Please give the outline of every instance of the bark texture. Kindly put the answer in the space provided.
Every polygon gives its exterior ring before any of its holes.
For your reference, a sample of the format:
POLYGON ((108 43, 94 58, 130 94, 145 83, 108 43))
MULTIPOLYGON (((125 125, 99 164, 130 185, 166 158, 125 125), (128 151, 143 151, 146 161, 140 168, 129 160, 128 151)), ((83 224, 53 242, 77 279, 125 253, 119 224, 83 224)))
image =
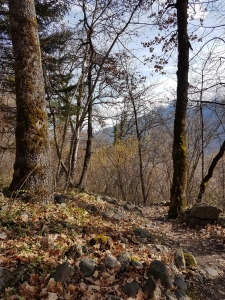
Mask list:
POLYGON ((50 154, 48 132, 48 121, 46 109, 44 84, 37 22, 35 9, 34 0, 10 0, 9 5, 11 33, 15 63, 16 98, 17 112, 16 139, 16 157, 13 178, 10 188, 12 192, 20 190, 26 191, 29 200, 35 201, 41 203, 47 203, 53 201, 52 188, 52 177, 50 163, 50 154))
POLYGON ((171 190, 171 194, 170 205, 168 214, 169 218, 175 218, 184 211, 186 206, 185 195, 187 167, 187 160, 186 137, 186 119, 188 96, 188 81, 189 59, 189 49, 190 45, 188 37, 187 28, 187 0, 177 0, 176 6, 177 10, 178 36, 178 60, 177 83, 177 96, 175 116, 174 127, 174 131, 173 154, 172 152, 173 160, 173 178, 171 190))

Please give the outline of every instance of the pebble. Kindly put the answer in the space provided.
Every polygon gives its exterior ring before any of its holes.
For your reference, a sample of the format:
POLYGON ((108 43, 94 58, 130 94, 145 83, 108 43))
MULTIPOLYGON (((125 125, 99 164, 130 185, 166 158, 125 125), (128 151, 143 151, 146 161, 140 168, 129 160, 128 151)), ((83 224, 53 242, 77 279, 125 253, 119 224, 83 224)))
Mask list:
POLYGON ((205 268, 206 272, 210 275, 214 277, 214 276, 218 276, 219 275, 217 271, 218 270, 216 270, 213 268, 207 267, 209 268, 205 268))

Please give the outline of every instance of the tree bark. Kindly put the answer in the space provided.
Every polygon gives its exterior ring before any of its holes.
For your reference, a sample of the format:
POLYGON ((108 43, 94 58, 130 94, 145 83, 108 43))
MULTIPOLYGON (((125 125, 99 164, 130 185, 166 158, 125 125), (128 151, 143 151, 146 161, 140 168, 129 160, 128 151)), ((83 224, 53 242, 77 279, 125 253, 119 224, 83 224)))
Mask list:
POLYGON ((184 212, 186 204, 185 197, 185 192, 187 172, 187 160, 186 137, 186 119, 188 96, 188 81, 189 59, 189 49, 190 45, 188 37, 187 28, 187 0, 177 0, 176 6, 177 10, 178 38, 178 60, 177 83, 177 96, 175 116, 174 127, 174 134, 173 151, 172 155, 173 159, 173 179, 172 183, 171 192, 170 205, 168 215, 169 218, 176 218, 179 214, 184 212))
POLYGON ((208 172, 207 174, 203 179, 200 186, 200 191, 198 195, 198 199, 197 201, 199 204, 202 200, 202 197, 205 192, 206 187, 208 183, 208 182, 213 175, 214 170, 219 160, 223 157, 225 150, 225 141, 224 141, 221 147, 219 152, 218 153, 214 158, 208 170, 208 172))
POLYGON ((33 201, 45 204, 53 201, 52 188, 52 179, 50 159, 50 153, 48 133, 48 121, 46 109, 44 84, 39 39, 34 0, 10 0, 9 3, 11 33, 15 60, 16 101, 17 109, 16 140, 16 155, 13 178, 10 188, 12 192, 22 190, 26 192, 28 201, 33 201))
POLYGON ((92 153, 92 141, 93 137, 92 122, 92 100, 89 104, 88 111, 88 136, 86 146, 86 150, 84 162, 82 172, 77 188, 81 190, 85 190, 87 181, 88 169, 92 153))

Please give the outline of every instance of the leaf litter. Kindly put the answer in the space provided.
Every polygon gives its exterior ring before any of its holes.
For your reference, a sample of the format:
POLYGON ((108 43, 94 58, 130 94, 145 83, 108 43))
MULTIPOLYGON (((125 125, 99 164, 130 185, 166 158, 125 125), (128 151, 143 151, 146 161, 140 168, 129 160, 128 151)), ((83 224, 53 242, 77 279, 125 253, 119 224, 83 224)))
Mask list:
MULTIPOLYGON (((215 249, 211 246, 220 245, 224 248, 224 229, 216 225, 206 225, 204 232, 188 229, 185 224, 179 222, 167 220, 167 207, 159 206, 144 208, 144 216, 137 213, 133 210, 123 211, 122 204, 112 204, 85 193, 73 196, 69 195, 69 199, 65 205, 52 204, 45 206, 40 206, 33 204, 25 204, 18 199, 14 201, 6 198, 1 201, 0 220, 0 266, 12 272, 22 267, 25 271, 23 276, 11 286, 6 288, 2 295, 2 300, 8 300, 21 299, 25 300, 46 299, 52 300, 59 299, 109 299, 109 294, 117 296, 123 299, 132 299, 123 293, 123 285, 134 281, 143 287, 146 277, 147 268, 151 262, 156 259, 163 261, 167 265, 174 263, 174 251, 162 252, 157 247, 163 239, 170 250, 171 241, 175 241, 178 246, 189 248, 197 255, 204 249, 215 249), (119 272, 119 265, 112 269, 106 268, 102 271, 96 270, 91 277, 84 277, 79 270, 80 257, 75 259, 66 256, 67 251, 76 244, 87 246, 90 250, 86 257, 94 259, 98 265, 104 265, 105 256, 108 252, 116 257, 122 252, 126 250, 142 264, 138 269, 129 265, 124 272, 119 272), (57 267, 65 261, 69 262, 75 270, 71 283, 55 282, 51 275, 57 267), (142 241, 133 234, 134 228, 143 228, 154 234, 154 241, 142 241), (101 243, 101 239, 94 245, 90 245, 90 240, 99 235, 110 237, 111 245, 101 243), (102 214, 115 211, 115 208, 124 214, 124 218, 117 220, 109 215, 105 219, 102 214)), ((218 257, 214 257, 220 267, 224 268, 225 259, 220 253, 218 257)), ((143 292, 139 290, 135 298, 139 300, 147 299, 143 292)), ((208 261, 198 260, 202 266, 212 261, 212 256, 206 254, 208 261)))

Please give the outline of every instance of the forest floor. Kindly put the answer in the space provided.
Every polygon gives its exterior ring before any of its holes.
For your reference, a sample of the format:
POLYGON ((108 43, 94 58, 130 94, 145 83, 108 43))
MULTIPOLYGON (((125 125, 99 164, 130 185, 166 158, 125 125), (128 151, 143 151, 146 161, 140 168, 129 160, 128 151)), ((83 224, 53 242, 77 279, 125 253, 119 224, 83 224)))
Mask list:
POLYGON ((185 222, 183 223, 178 220, 169 220, 167 217, 168 207, 161 207, 153 206, 146 211, 145 216, 151 221, 156 223, 160 231, 167 235, 171 239, 179 243, 179 246, 191 253, 196 259, 200 273, 203 277, 203 281, 199 282, 198 289, 201 296, 199 300, 203 299, 218 300, 225 300, 225 230, 219 226, 215 225, 209 225, 204 228, 192 229, 188 228, 185 222))
MULTIPOLYGON (((177 220, 167 220, 168 206, 156 205, 147 208, 137 207, 117 201, 113 198, 71 193, 68 196, 65 203, 42 206, 31 204, 25 204, 18 199, 14 200, 5 198, 0 199, 0 287, 1 291, 0 300, 17 300, 47 299, 51 300, 64 299, 139 299, 150 299, 141 289, 144 285, 147 278, 146 273, 151 262, 156 259, 164 262, 170 271, 175 268, 174 254, 177 247, 181 247, 193 255, 197 262, 197 267, 190 267, 182 271, 177 270, 185 278, 188 288, 185 292, 191 300, 225 300, 225 230, 216 225, 209 225, 201 229, 189 229, 184 222, 177 220), (107 268, 105 255, 110 254, 117 258, 124 251, 131 254, 131 262, 136 260, 138 267, 130 264, 121 272, 118 265, 112 268, 107 268), (66 260, 74 271, 69 279, 54 281, 54 273, 66 260), (82 258, 88 258, 96 263, 91 276, 86 276, 80 267, 82 258), (140 288, 135 298, 130 297, 124 286, 135 281, 140 288), (141 228, 148 231, 154 239, 138 238, 134 233, 135 228, 141 228), (73 253, 74 247, 78 249, 77 245, 81 245, 85 251, 81 253, 73 253)), ((166 297, 165 289, 161 287, 162 294, 160 299, 177 299, 166 297)), ((175 285, 170 291, 172 295, 176 289, 175 285)))

